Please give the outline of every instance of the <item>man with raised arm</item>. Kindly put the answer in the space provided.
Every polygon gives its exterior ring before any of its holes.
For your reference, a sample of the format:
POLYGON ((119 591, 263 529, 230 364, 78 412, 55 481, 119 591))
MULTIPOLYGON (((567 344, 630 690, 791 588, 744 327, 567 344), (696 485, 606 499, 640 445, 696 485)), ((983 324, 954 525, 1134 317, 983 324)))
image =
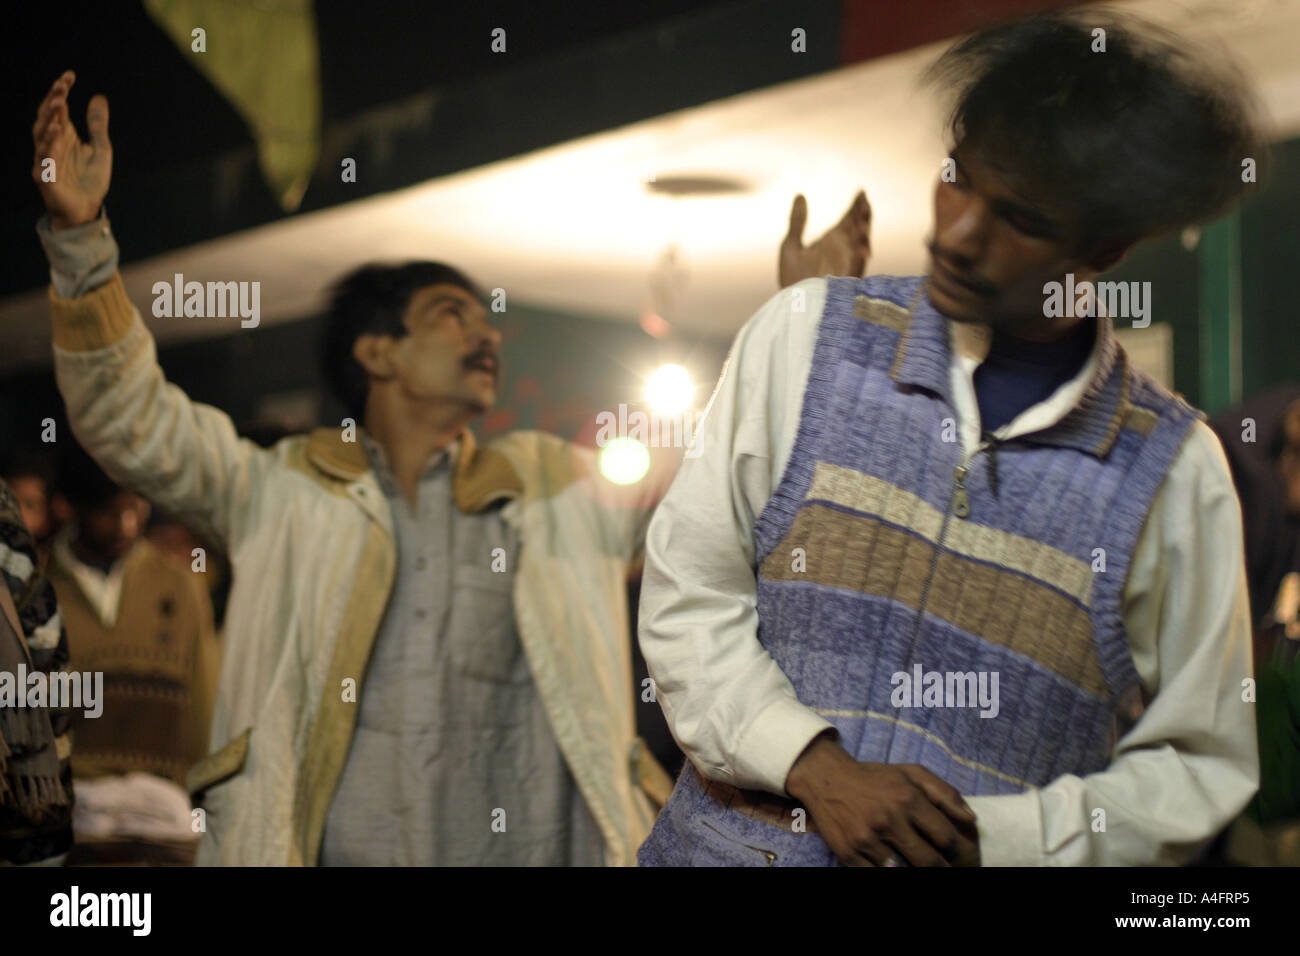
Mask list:
MULTIPOLYGON (((267 450, 239 438, 225 413, 190 400, 162 376, 152 339, 117 275, 118 252, 102 208, 113 162, 105 97, 92 97, 87 113, 90 142, 79 141, 66 102, 75 77, 70 71, 56 81, 37 112, 33 174, 49 213, 37 228, 51 265, 56 373, 76 437, 114 479, 223 544, 235 567, 209 757, 192 770, 188 784, 206 812, 200 864, 630 864, 672 784, 636 734, 625 578, 673 456, 663 457, 642 483, 621 489, 600 476, 591 452, 540 432, 516 432, 479 449, 468 425, 494 405, 500 374, 499 341, 475 284, 452 266, 434 262, 364 266, 336 286, 327 318, 326 372, 356 425, 292 437, 267 450)), ((840 224, 806 249, 800 239, 806 206, 798 199, 781 253, 783 277, 863 270, 871 209, 860 194, 840 224)))
POLYGON ((645 791, 666 780, 636 736, 624 577, 656 494, 654 479, 621 490, 600 476, 590 453, 546 434, 522 431, 479 449, 468 426, 496 401, 501 345, 475 285, 458 270, 435 261, 363 267, 338 284, 327 319, 328 373, 358 427, 318 430, 263 449, 239 437, 224 412, 192 401, 162 376, 153 341, 116 272, 118 253, 102 208, 113 162, 105 97, 89 101, 89 142, 81 142, 67 112, 72 72, 57 79, 36 115, 34 175, 49 214, 37 227, 50 261, 56 373, 76 437, 114 479, 223 544, 234 565, 220 684, 212 723, 211 754, 191 771, 188 784, 206 813, 200 864, 513 864, 517 865, 628 864, 652 822, 655 806, 645 791))

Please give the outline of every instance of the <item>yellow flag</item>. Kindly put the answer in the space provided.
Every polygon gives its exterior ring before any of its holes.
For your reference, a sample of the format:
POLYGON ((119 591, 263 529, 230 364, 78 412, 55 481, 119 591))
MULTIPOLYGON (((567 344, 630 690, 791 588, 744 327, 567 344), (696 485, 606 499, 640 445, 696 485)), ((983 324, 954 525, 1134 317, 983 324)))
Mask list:
POLYGON ((257 145, 259 164, 266 182, 285 211, 298 209, 320 154, 321 101, 317 31, 312 0, 263 0, 257 3, 215 3, 203 0, 142 0, 146 11, 196 68, 230 102, 249 125, 257 145))

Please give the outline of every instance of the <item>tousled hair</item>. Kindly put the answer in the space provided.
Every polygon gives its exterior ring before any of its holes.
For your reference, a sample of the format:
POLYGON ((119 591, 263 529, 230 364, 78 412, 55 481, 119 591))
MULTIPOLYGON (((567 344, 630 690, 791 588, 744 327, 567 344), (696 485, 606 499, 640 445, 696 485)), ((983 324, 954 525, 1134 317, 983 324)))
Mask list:
POLYGON ((926 70, 922 81, 938 87, 953 99, 946 127, 950 142, 1011 173, 1018 187, 1066 214, 1080 246, 1160 235, 1209 220, 1235 203, 1244 194, 1243 159, 1254 159, 1260 176, 1266 159, 1255 97, 1233 63, 1144 20, 1091 6, 1077 10, 1045 13, 987 27, 957 42, 926 70), (1104 29, 1105 52, 1093 52, 1096 28, 1104 29))

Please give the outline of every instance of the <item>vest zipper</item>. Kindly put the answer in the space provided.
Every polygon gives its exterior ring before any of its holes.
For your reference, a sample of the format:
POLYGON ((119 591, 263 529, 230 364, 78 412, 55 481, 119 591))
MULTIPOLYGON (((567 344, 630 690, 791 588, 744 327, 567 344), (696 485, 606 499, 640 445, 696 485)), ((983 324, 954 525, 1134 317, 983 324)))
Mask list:
MULTIPOLYGON (((926 579, 924 583, 911 641, 913 651, 922 622, 938 560, 940 550, 944 543, 951 517, 966 518, 970 515, 969 499, 964 483, 972 461, 980 453, 997 445, 996 439, 987 438, 958 465, 954 469, 953 491, 948 508, 945 513, 939 538, 935 545, 926 579)), ((911 664, 911 651, 907 664, 911 664)))
POLYGON ((970 511, 968 495, 963 482, 969 472, 969 466, 974 457, 984 451, 989 451, 988 482, 995 498, 998 494, 998 475, 996 450, 1000 440, 986 432, 981 442, 966 460, 954 469, 954 489, 952 509, 956 516, 963 519, 969 517, 970 511))

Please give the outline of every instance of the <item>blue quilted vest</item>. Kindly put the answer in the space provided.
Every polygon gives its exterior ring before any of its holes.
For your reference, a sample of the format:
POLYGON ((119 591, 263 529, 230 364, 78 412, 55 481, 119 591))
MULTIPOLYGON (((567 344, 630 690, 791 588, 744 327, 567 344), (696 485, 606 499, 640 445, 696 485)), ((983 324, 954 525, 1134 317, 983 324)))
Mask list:
MULTIPOLYGON (((1133 552, 1151 503, 1199 412, 1129 365, 1107 318, 1101 318, 1100 364, 1081 401, 1055 426, 964 454, 949 382, 950 330, 923 290, 923 278, 874 276, 863 280, 831 279, 795 444, 784 477, 755 525, 759 640, 791 680, 799 700, 836 726, 843 746, 861 762, 920 764, 968 795, 1009 794, 1044 785, 1064 774, 1088 775, 1106 767, 1119 733, 1141 711, 1140 688, 1122 617, 1123 592, 1133 552)), ((835 857, 793 800, 706 781, 689 761, 639 855, 641 865, 831 865, 835 857)))

